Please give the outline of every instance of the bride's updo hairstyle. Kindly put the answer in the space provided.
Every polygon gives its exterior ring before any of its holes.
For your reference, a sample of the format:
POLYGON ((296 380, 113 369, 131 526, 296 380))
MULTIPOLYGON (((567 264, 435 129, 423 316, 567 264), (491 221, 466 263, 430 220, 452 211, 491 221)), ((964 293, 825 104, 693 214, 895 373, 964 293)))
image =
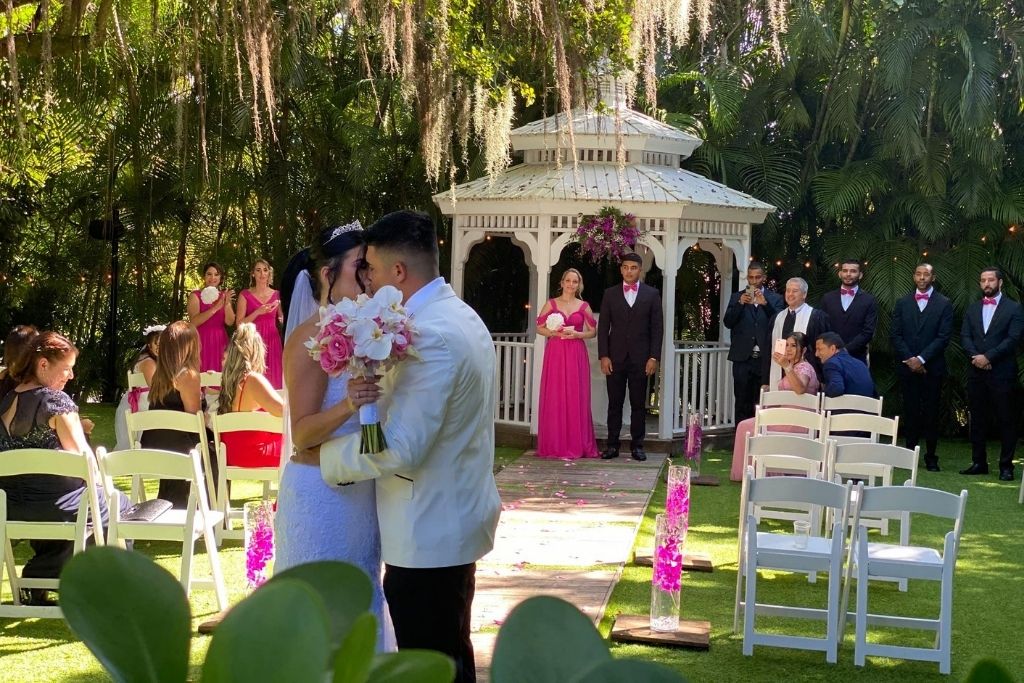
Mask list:
MULTIPOLYGON (((293 256, 286 267, 282 278, 280 299, 282 303, 284 317, 287 320, 296 278, 303 272, 307 273, 314 300, 319 301, 321 294, 321 285, 319 277, 319 270, 324 267, 329 267, 328 290, 333 286, 339 274, 344 255, 353 248, 365 244, 363 228, 357 219, 349 223, 325 229, 313 241, 311 245, 293 256)), ((363 288, 361 280, 358 285, 363 288)))

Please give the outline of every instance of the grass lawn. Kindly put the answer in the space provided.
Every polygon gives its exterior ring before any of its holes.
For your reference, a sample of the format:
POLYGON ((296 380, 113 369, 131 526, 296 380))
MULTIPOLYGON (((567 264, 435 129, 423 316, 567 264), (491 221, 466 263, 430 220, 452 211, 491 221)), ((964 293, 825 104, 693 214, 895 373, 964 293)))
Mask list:
MULTIPOLYGON (((692 681, 813 681, 836 680, 891 681, 960 681, 979 656, 997 656, 1011 672, 1024 671, 1024 654, 1016 645, 1015 624, 1024 602, 1024 582, 1020 577, 1024 551, 1024 537, 1018 532, 1022 510, 1016 503, 1018 484, 999 483, 994 477, 967 478, 955 473, 970 460, 966 444, 944 444, 940 453, 943 473, 920 472, 919 484, 956 492, 969 488, 966 523, 954 591, 953 675, 940 677, 934 664, 873 659, 863 669, 853 666, 853 625, 848 626, 837 666, 826 665, 822 653, 759 647, 751 659, 741 655, 741 638, 731 633, 736 561, 736 530, 740 485, 728 483, 730 453, 710 452, 705 458, 705 471, 720 476, 721 487, 694 487, 689 540, 690 548, 711 554, 716 566, 712 574, 684 574, 682 601, 683 618, 709 620, 712 626, 712 649, 705 653, 641 646, 612 646, 615 656, 656 660, 685 674, 692 681)), ((94 658, 60 620, 0 620, 0 682, 109 681, 94 658)), ((613 594, 600 630, 606 634, 616 613, 646 614, 649 610, 651 569, 627 566, 613 594)), ((894 584, 872 584, 870 605, 928 617, 936 611, 938 587, 927 582, 912 583, 908 594, 900 594, 894 584)), ((827 578, 809 586, 804 578, 779 575, 758 582, 761 599, 784 601, 804 599, 804 605, 824 604, 827 578)), ((225 541, 220 554, 231 603, 244 597, 244 559, 240 542, 225 541)), ((87 405, 82 412, 97 423, 93 444, 113 444, 113 406, 87 405)), ((181 545, 140 542, 136 547, 176 575, 181 545)), ((651 546, 654 515, 663 510, 664 482, 643 520, 636 547, 651 546)), ((199 590, 190 598, 195 626, 216 612, 212 593, 199 590)), ((198 664, 203 660, 210 638, 196 635, 192 642, 193 679, 199 679, 198 664)), ((786 631, 818 635, 819 623, 785 620, 786 631)), ((496 471, 516 459, 522 450, 498 447, 495 458, 496 471)), ((232 492, 241 500, 259 497, 259 485, 240 483, 232 492)), ((922 520, 913 528, 937 541, 943 531, 940 525, 922 520)), ((19 566, 27 559, 27 547, 21 543, 15 552, 19 566)), ((197 571, 207 569, 205 552, 196 556, 197 571)), ((916 642, 927 646, 931 639, 922 633, 916 642)), ((758 627, 772 626, 772 621, 761 618, 758 627)), ((900 642, 917 634, 899 634, 900 642)))
MULTIPOLYGON (((1024 559, 1024 536, 1019 531, 1024 510, 1017 502, 1019 482, 999 482, 994 475, 967 478, 956 472, 970 463, 969 446, 964 443, 940 443, 940 473, 920 471, 918 485, 959 493, 964 487, 969 491, 964 529, 954 583, 952 676, 941 676, 935 663, 869 658, 865 667, 853 666, 853 624, 848 624, 837 665, 826 665, 824 653, 755 646, 753 658, 741 655, 742 635, 732 635, 738 514, 740 485, 728 482, 731 452, 706 452, 703 471, 717 475, 723 483, 718 487, 693 487, 688 548, 711 555, 715 566, 714 573, 684 573, 682 595, 682 618, 711 621, 711 651, 704 652, 633 645, 613 645, 614 655, 658 661, 685 674, 692 681, 881 681, 961 681, 978 658, 991 655, 1017 676, 1024 670, 1024 653, 1016 644, 1017 623, 1024 605, 1024 581, 1021 576, 1024 559)), ((900 593, 895 584, 871 582, 868 610, 934 618, 938 612, 938 582, 912 581, 908 593, 900 593)), ((808 584, 805 577, 779 572, 766 580, 763 571, 758 582, 758 601, 821 607, 826 604, 827 579, 820 574, 817 585, 808 584)), ((649 614, 651 569, 627 565, 613 593, 600 630, 608 634, 614 614, 649 614)), ((821 637, 824 633, 824 623, 792 619, 757 617, 758 629, 821 637)), ((650 548, 653 544, 654 515, 663 511, 665 485, 663 481, 645 516, 635 547, 650 548)), ((871 640, 930 647, 933 638, 925 632, 890 630, 875 635, 871 640)), ((912 537, 940 546, 946 523, 921 517, 914 519, 912 537)), ((851 588, 850 610, 854 605, 855 586, 851 588)), ((993 443, 989 454, 998 452, 993 443)))

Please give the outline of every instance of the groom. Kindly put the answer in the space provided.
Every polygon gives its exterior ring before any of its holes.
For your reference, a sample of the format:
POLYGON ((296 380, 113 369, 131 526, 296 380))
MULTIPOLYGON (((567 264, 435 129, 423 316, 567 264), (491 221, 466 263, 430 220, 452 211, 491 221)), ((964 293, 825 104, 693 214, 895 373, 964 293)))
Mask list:
MULTIPOLYGON (((491 334, 476 314, 439 275, 437 237, 432 220, 424 213, 401 211, 386 215, 365 231, 367 272, 373 290, 389 284, 402 291, 405 307, 419 330, 413 342, 421 358, 405 360, 382 379, 381 411, 387 448, 378 454, 360 454, 360 433, 332 439, 320 448, 320 466, 323 479, 332 486, 375 478, 384 571, 383 586, 400 648, 434 649, 455 659, 456 681, 475 682, 474 654, 470 637, 471 608, 475 587, 476 561, 492 549, 501 505, 493 475, 494 437, 493 421, 495 356, 491 334)), ((376 392, 375 384, 352 381, 349 393, 376 392)))
POLYGON ((623 406, 628 385, 631 410, 630 421, 631 455, 634 460, 645 461, 646 455, 643 448, 648 378, 656 372, 662 348, 663 316, 659 290, 640 282, 642 263, 641 257, 633 252, 622 257, 620 267, 623 283, 604 290, 598 323, 598 352, 602 373, 606 375, 608 399, 607 425, 608 431, 606 450, 601 459, 618 458, 623 406))

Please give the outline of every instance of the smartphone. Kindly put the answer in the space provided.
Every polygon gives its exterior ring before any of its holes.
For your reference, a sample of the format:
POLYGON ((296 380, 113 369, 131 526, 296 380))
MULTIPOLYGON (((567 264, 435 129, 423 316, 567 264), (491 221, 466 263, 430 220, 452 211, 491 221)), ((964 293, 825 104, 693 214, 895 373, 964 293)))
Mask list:
POLYGON ((774 342, 773 352, 783 356, 785 356, 787 348, 787 343, 785 339, 779 339, 774 342))

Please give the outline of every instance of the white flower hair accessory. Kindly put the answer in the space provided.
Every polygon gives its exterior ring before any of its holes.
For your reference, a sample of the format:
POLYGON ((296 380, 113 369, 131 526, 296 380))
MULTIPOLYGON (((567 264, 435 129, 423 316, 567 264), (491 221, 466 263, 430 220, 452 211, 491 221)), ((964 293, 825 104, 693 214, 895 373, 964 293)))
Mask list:
POLYGON ((147 337, 153 333, 158 333, 163 331, 166 329, 166 325, 158 324, 156 325, 151 325, 145 328, 142 333, 143 337, 147 337))

